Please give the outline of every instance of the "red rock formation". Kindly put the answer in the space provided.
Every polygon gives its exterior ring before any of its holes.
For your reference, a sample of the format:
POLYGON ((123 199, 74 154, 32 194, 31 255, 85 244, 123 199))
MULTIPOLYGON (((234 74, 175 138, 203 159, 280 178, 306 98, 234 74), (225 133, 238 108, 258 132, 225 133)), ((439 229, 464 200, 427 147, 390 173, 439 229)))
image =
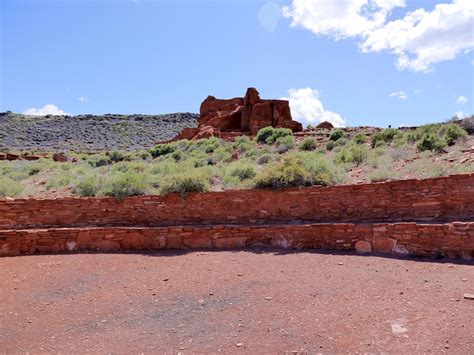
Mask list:
POLYGON ((267 126, 272 126, 278 128, 289 128, 296 132, 302 131, 302 124, 292 120, 289 104, 287 100, 261 100, 258 91, 254 88, 248 88, 245 97, 241 98, 225 99, 218 99, 212 96, 208 96, 202 103, 200 107, 200 116, 198 128, 186 128, 176 137, 172 140, 187 139, 194 139, 207 138, 213 136, 221 137, 225 139, 231 139, 238 135, 248 135, 255 136, 260 129, 267 126))
POLYGON ((333 124, 327 121, 324 121, 320 123, 315 127, 318 129, 332 129, 334 128, 333 124))

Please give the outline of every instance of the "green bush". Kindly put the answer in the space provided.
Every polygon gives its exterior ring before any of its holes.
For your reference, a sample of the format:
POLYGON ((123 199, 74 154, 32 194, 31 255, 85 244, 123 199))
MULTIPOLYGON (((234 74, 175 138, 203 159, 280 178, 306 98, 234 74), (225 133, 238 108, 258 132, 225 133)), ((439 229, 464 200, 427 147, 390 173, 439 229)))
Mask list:
POLYGON ((287 136, 282 136, 277 138, 276 143, 276 149, 279 154, 286 152, 294 147, 294 138, 291 134, 287 136))
POLYGON ((102 189, 104 180, 103 178, 96 174, 91 174, 83 177, 78 180, 73 187, 73 193, 82 196, 86 197, 90 197, 97 196, 102 189))
POLYGON ((20 182, 12 180, 11 178, 5 177, 0 177, 0 197, 17 197, 23 190, 23 188, 20 182))
POLYGON ((316 147, 316 143, 314 139, 310 137, 307 137, 303 139, 304 140, 300 143, 299 148, 300 150, 307 151, 311 151, 315 149, 316 147))
POLYGON ((160 195, 166 195, 172 193, 180 193, 184 197, 190 192, 204 192, 209 190, 209 186, 208 177, 204 174, 200 172, 194 171, 193 172, 183 173, 172 175, 166 176, 161 183, 159 191, 160 195))
POLYGON ((111 161, 110 157, 106 155, 101 153, 102 154, 95 154, 90 156, 87 160, 88 164, 95 168, 103 166, 108 165, 112 162, 111 161))
POLYGON ((198 140, 196 144, 198 148, 199 149, 204 152, 210 154, 208 153, 212 153, 220 147, 222 146, 226 146, 227 145, 224 141, 219 138, 215 137, 208 137, 210 138, 202 139, 198 140))
POLYGON ((269 164, 265 167, 265 169, 258 174, 255 179, 255 186, 261 188, 268 188, 279 189, 287 187, 292 187, 305 186, 309 185, 308 182, 309 174, 303 167, 300 161, 296 159, 292 159, 285 157, 281 162, 269 164))
POLYGON ((112 151, 109 156, 111 161, 115 163, 123 161, 126 157, 124 153, 117 151, 112 151))
POLYGON ((239 153, 243 153, 248 151, 252 149, 255 145, 255 142, 247 136, 240 136, 235 138, 234 144, 235 148, 239 153))
POLYGON ((342 138, 346 137, 346 133, 341 129, 340 128, 336 128, 331 131, 329 138, 330 141, 336 141, 342 138))
POLYGON ((73 178, 71 172, 67 171, 65 172, 60 172, 53 175, 49 178, 46 184, 46 190, 56 189, 65 187, 69 185, 72 182, 73 178))
POLYGON ((273 134, 274 128, 271 126, 267 126, 269 127, 265 127, 259 130, 256 136, 256 141, 259 143, 266 143, 268 138, 272 136, 273 134))
POLYGON ((173 153, 176 149, 176 145, 172 143, 169 143, 165 144, 159 144, 149 150, 149 152, 153 158, 158 158, 156 157, 162 156, 173 153))
POLYGON ((367 160, 368 154, 368 150, 366 146, 352 144, 342 148, 339 152, 337 152, 335 157, 335 161, 339 163, 353 163, 359 165, 363 163, 367 160))
POLYGON ((366 134, 362 133, 358 133, 353 137, 353 141, 357 144, 363 144, 367 142, 368 138, 366 134))
POLYGON ((438 152, 442 152, 446 146, 448 144, 443 139, 436 135, 432 133, 425 133, 420 139, 417 143, 417 149, 420 151, 426 151, 428 150, 438 152))
POLYGON ((448 124, 444 124, 440 126, 439 130, 438 135, 444 138, 444 139, 448 145, 453 145, 458 139, 463 138, 467 135, 467 133, 463 128, 456 124, 452 123, 448 124))
POLYGON ((335 147, 336 145, 335 141, 330 140, 330 142, 329 140, 326 144, 326 148, 328 151, 332 151, 335 147))
POLYGON ((132 196, 143 195, 147 192, 147 182, 146 175, 141 173, 142 174, 132 171, 128 171, 126 172, 119 172, 108 176, 105 181, 103 191, 106 196, 111 196, 121 198, 128 196, 132 196))
POLYGON ((372 147, 377 147, 379 142, 381 142, 390 143, 396 136, 400 134, 400 132, 396 129, 392 128, 388 128, 381 131, 373 135, 372 137, 371 144, 372 142, 372 147))
POLYGON ((256 137, 257 142, 261 143, 272 144, 278 140, 280 138, 286 137, 289 136, 293 137, 293 133, 291 129, 285 128, 274 128, 270 126, 269 127, 265 127, 259 130, 256 137))
POLYGON ((274 160, 275 160, 275 158, 272 154, 266 153, 262 155, 257 159, 257 164, 262 165, 266 164, 274 160))
POLYGON ((257 173, 255 166, 249 163, 242 162, 238 162, 232 165, 229 170, 228 175, 232 177, 236 177, 241 181, 251 179, 255 177, 257 173))
POLYGON ((255 178, 255 187, 279 189, 287 187, 309 186, 314 184, 327 185, 333 183, 336 179, 335 171, 331 169, 327 161, 322 160, 320 155, 312 153, 299 153, 284 157, 282 161, 266 165, 266 166, 255 178))
POLYGON ((393 173, 393 171, 387 168, 380 168, 376 170, 375 170, 369 174, 369 180, 372 182, 379 182, 386 181, 390 180, 394 178, 393 173))

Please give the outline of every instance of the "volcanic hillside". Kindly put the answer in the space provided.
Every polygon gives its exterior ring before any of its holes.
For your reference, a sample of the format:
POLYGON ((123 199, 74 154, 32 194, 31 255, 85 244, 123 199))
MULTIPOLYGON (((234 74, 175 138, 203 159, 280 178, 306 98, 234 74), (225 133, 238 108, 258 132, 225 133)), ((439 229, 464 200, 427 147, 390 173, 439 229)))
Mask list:
POLYGON ((152 147, 158 141, 169 140, 186 128, 192 128, 197 126, 198 114, 190 113, 177 113, 154 115, 143 115, 139 114, 127 115, 114 114, 96 115, 61 116, 30 116, 9 112, 2 112, 0 116, 0 150, 6 148, 17 151, 31 150, 64 151, 72 150, 76 151, 120 150, 134 150, 152 147))

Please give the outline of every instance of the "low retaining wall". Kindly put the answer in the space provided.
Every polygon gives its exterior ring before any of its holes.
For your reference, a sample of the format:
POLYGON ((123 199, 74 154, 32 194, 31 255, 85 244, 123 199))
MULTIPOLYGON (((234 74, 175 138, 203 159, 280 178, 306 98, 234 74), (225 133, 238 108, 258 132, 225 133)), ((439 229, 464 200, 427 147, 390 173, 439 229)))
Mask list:
POLYGON ((469 259, 474 256, 474 223, 462 222, 441 224, 395 223, 356 224, 350 223, 327 224, 321 223, 247 226, 233 225, 171 227, 112 227, 66 228, 15 230, 0 231, 0 255, 19 255, 23 253, 35 253, 70 252, 80 250, 100 251, 185 249, 204 248, 238 248, 254 246, 270 246, 288 248, 318 248, 338 250, 357 250, 361 252, 374 252, 423 255, 442 255, 469 259))
POLYGON ((46 227, 97 226, 153 226, 232 223, 237 224, 257 224, 286 221, 350 222, 372 221, 472 221, 474 214, 474 173, 421 180, 408 180, 371 184, 293 189, 279 191, 265 190, 233 190, 221 192, 199 193, 189 194, 185 199, 176 194, 164 197, 156 196, 143 196, 126 198, 122 200, 111 198, 69 198, 49 200, 33 199, 0 200, 0 229, 12 229, 46 227))
POLYGON ((0 199, 0 255, 7 256, 39 252, 60 252, 80 250, 123 250, 199 248, 228 248, 263 245, 290 248, 320 248, 425 255, 443 255, 468 259, 474 257, 474 173, 422 180, 410 180, 373 184, 327 187, 316 187, 278 191, 260 190, 246 190, 191 194, 185 200, 180 195, 131 197, 121 200, 110 198, 69 198, 53 200, 29 199, 0 199))

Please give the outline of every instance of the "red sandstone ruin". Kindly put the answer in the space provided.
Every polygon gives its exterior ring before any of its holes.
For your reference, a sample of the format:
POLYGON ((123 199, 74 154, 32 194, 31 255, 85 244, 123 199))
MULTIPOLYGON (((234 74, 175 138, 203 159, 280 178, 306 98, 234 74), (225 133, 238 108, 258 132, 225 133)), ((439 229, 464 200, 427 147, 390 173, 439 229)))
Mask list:
POLYGON ((302 131, 302 124, 292 120, 289 104, 288 100, 265 99, 261 99, 258 92, 255 88, 248 88, 245 97, 241 98, 223 99, 218 99, 212 96, 208 96, 202 103, 200 107, 200 116, 198 128, 186 128, 172 140, 207 138, 213 136, 220 137, 226 139, 232 139, 237 136, 244 135, 255 136, 260 129, 267 126, 272 126, 278 128, 288 128, 296 132, 302 131))

